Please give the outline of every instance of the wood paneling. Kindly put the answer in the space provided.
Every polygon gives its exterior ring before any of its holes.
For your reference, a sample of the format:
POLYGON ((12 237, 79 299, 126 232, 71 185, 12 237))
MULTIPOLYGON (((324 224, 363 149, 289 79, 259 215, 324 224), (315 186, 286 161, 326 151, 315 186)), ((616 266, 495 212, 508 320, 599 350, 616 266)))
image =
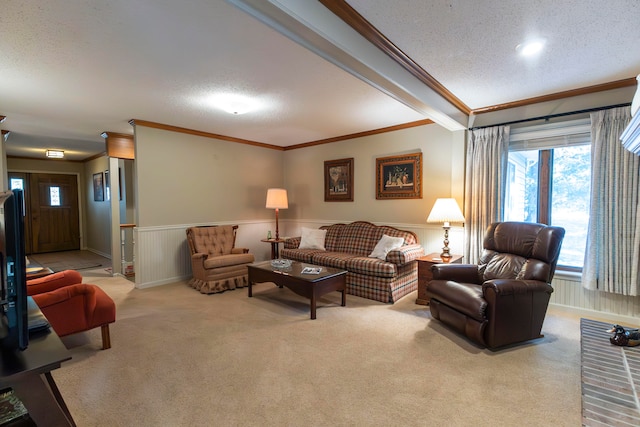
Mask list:
POLYGON ((132 135, 109 132, 104 132, 100 135, 105 139, 106 144, 107 156, 124 159, 135 159, 134 140, 132 135))

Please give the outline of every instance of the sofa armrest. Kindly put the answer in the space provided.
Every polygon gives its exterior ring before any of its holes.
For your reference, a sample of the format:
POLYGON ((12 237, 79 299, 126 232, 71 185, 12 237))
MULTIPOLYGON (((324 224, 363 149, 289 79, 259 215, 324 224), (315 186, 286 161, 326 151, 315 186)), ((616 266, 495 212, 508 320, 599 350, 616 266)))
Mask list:
POLYGON ((433 280, 446 280, 464 283, 481 284, 481 280, 479 274, 478 266, 473 264, 436 264, 431 267, 431 269, 433 280))
POLYGON ((286 238, 282 246, 286 249, 296 249, 299 247, 301 240, 301 236, 297 236, 299 237, 292 237, 286 238))
POLYGON ((422 246, 418 244, 413 244, 411 245, 405 245, 397 249, 389 251, 386 257, 386 261, 394 264, 400 266, 404 265, 424 256, 424 250, 422 246))
POLYGON ((30 296, 52 291, 72 285, 82 283, 82 275, 78 272, 74 270, 64 270, 66 271, 59 272, 39 278, 30 280, 27 281, 27 294, 30 296))
POLYGON ((247 253, 249 252, 249 248, 235 247, 231 249, 231 254, 242 254, 247 253))

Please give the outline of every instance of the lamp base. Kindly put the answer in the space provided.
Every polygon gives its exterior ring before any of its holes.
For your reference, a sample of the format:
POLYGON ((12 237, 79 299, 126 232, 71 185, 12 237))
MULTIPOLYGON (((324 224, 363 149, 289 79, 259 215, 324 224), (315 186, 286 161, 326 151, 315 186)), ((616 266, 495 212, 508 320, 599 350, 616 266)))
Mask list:
POLYGON ((449 242, 448 236, 449 228, 448 223, 443 227, 444 229, 444 238, 442 252, 439 256, 445 260, 449 260, 452 257, 448 246, 449 242))

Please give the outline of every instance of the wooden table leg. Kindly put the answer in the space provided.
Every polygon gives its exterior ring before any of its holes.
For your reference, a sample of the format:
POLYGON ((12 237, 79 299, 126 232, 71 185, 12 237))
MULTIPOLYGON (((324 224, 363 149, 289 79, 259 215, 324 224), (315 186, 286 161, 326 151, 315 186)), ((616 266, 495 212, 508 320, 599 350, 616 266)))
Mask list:
POLYGON ((12 383, 12 387, 16 395, 23 403, 33 421, 39 426, 76 426, 63 400, 59 402, 62 398, 51 376, 50 383, 53 382, 53 389, 49 389, 40 375, 36 374, 24 375, 21 379, 12 383))

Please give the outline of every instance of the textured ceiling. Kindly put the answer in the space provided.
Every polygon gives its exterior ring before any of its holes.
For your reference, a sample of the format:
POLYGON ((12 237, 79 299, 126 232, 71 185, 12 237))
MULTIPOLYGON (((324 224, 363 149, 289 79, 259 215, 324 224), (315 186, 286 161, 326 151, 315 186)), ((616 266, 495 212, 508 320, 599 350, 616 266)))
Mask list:
MULTIPOLYGON (((65 148, 70 159, 82 159, 104 151, 103 131, 132 134, 129 119, 138 119, 281 146, 287 146, 432 118, 409 99, 412 94, 419 98, 422 90, 400 84, 402 96, 385 90, 383 84, 346 71, 328 56, 322 57, 300 45, 287 29, 305 37, 307 30, 303 25, 294 25, 295 29, 266 25, 228 2, 203 0, 184 2, 144 0, 70 0, 55 2, 4 0, 0 6, 0 114, 7 117, 0 129, 11 131, 7 143, 8 155, 39 156, 45 148, 65 148), (229 115, 206 104, 205 97, 218 92, 242 93, 260 100, 264 109, 243 115, 229 115)), ((530 2, 474 1, 407 1, 349 0, 350 4, 403 51, 471 109, 633 77, 640 72, 640 25, 640 9, 635 1, 542 1, 530 2), (547 39, 547 49, 537 61, 524 61, 516 55, 515 46, 533 34, 547 39)), ((247 2, 269 4, 287 11, 296 6, 314 12, 320 3, 288 0, 247 2)), ((340 21, 333 14, 313 13, 310 19, 292 14, 311 28, 313 19, 340 21)), ((388 70, 381 69, 376 78, 388 78, 388 70)), ((354 58, 363 51, 352 51, 354 58)))

